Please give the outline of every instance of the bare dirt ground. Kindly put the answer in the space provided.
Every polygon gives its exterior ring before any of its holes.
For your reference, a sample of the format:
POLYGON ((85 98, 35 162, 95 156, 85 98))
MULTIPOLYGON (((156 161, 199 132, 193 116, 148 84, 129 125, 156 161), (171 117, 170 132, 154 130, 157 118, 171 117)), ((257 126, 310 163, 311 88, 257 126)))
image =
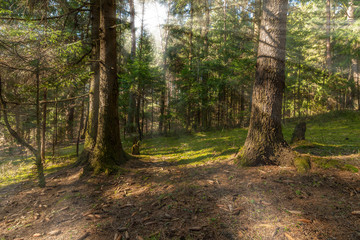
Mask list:
POLYGON ((43 189, 36 187, 34 183, 26 182, 0 189, 0 239, 73 239, 77 240, 114 239, 211 239, 318 239, 331 240, 360 239, 360 214, 360 187, 360 177, 358 173, 333 169, 327 170, 314 168, 308 175, 298 175, 294 169, 272 166, 239 169, 232 161, 213 162, 198 166, 179 167, 157 159, 133 159, 126 164, 124 173, 117 176, 96 176, 82 175, 82 168, 67 168, 47 176, 47 187, 43 189))

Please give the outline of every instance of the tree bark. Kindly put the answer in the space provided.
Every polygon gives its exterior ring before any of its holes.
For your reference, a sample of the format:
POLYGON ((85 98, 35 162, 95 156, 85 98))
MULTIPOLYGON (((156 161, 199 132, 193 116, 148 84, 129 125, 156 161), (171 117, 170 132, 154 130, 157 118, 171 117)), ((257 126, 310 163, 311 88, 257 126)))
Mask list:
MULTIPOLYGON (((70 105, 67 110, 66 115, 66 139, 71 142, 74 138, 74 119, 75 109, 74 102, 69 102, 70 105)), ((72 96, 70 95, 70 97, 74 97, 72 96)))
POLYGON ((57 144, 58 132, 58 104, 56 101, 55 105, 54 122, 53 139, 53 144, 52 151, 53 151, 52 155, 54 158, 55 154, 55 148, 57 144))
POLYGON ((286 31, 287 8, 288 4, 288 0, 265 0, 264 2, 260 33, 255 82, 253 88, 251 116, 249 130, 245 144, 237 160, 239 164, 245 166, 268 165, 287 165, 291 163, 294 157, 293 153, 283 137, 281 123, 282 98, 285 84, 285 53, 286 31))
POLYGON ((89 107, 87 119, 87 124, 85 133, 85 137, 84 148, 80 156, 79 161, 80 163, 84 163, 88 162, 91 154, 96 142, 98 121, 99 114, 99 92, 100 70, 99 66, 100 55, 100 41, 99 37, 100 17, 100 4, 98 0, 91 0, 91 21, 92 29, 91 27, 92 49, 92 59, 91 70, 93 73, 92 77, 90 81, 89 100, 89 107))
POLYGON ((112 170, 116 164, 118 165, 126 161, 126 157, 122 147, 120 136, 120 131, 118 111, 118 97, 119 93, 117 77, 117 61, 116 22, 116 5, 115 0, 102 0, 100 3, 100 61, 99 108, 98 128, 96 142, 91 160, 91 165, 94 169, 95 172, 103 171, 107 172, 112 170))
MULTIPOLYGON (((359 83, 359 74, 358 63, 357 59, 353 57, 351 60, 351 68, 349 76, 350 94, 348 103, 348 107, 352 109, 354 109, 354 101, 356 94, 356 87, 359 83)), ((350 26, 353 26, 355 19, 355 15, 356 7, 354 3, 354 0, 350 0, 349 3, 348 12, 347 10, 348 19, 350 26)), ((356 52, 357 44, 358 43, 354 43, 354 45, 352 48, 353 53, 356 52)), ((358 101, 358 105, 360 108, 360 104, 358 101)))
POLYGON ((260 30, 261 18, 261 14, 262 0, 255 0, 255 4, 254 8, 255 12, 254 17, 254 34, 255 46, 254 51, 256 57, 257 55, 259 39, 260 30))
POLYGON ((44 99, 45 103, 43 103, 43 111, 42 124, 42 128, 41 145, 41 154, 42 162, 45 163, 45 159, 46 143, 46 131, 47 113, 47 102, 46 104, 47 96, 47 89, 45 89, 44 92, 44 99))
MULTIPOLYGON (((135 121, 136 101, 136 94, 135 79, 133 79, 133 83, 131 84, 129 96, 129 104, 127 122, 127 132, 129 133, 133 133, 136 131, 135 128, 135 121)), ((134 0, 129 0, 130 10, 130 18, 131 38, 131 62, 132 64, 135 59, 136 55, 136 38, 135 17, 135 13, 134 0)))
POLYGON ((326 0, 326 14, 327 18, 326 25, 326 66, 328 71, 331 71, 331 35, 330 37, 331 31, 331 0, 326 0))
POLYGON ((40 153, 41 151, 41 123, 40 102, 40 77, 39 70, 37 70, 36 75, 36 140, 37 150, 35 155, 36 157, 35 164, 37 168, 38 176, 38 183, 40 187, 45 187, 45 180, 43 172, 43 163, 42 158, 40 153))

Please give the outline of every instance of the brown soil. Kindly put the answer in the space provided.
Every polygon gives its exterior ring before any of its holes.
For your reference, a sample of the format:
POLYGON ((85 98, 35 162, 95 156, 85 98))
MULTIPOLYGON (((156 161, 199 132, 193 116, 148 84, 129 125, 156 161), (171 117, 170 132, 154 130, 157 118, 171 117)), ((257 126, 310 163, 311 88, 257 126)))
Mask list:
POLYGON ((291 168, 269 166, 239 169, 230 161, 209 163, 199 167, 190 166, 181 168, 155 159, 148 161, 139 159, 128 162, 124 168, 129 170, 118 176, 83 176, 81 168, 68 168, 47 177, 47 188, 41 189, 28 182, 10 186, 0 189, 0 239, 73 239, 77 240, 112 239, 117 234, 119 239, 279 239, 338 239, 360 239, 360 216, 353 211, 360 211, 360 177, 358 173, 336 170, 313 169, 308 175, 299 175, 291 168))

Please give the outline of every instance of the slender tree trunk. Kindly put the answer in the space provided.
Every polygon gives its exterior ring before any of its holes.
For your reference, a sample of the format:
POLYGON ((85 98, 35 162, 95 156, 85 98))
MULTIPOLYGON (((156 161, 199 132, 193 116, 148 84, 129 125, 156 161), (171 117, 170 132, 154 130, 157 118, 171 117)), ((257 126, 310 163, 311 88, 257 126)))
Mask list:
MULTIPOLYGON (((74 125, 75 107, 75 102, 71 101, 69 104, 66 114, 66 137, 70 142, 74 140, 74 125)), ((74 93, 72 91, 71 94, 70 93, 69 97, 74 97, 74 93)))
MULTIPOLYGON (((351 66, 350 70, 349 79, 350 90, 348 106, 350 109, 354 109, 354 102, 356 94, 356 85, 359 84, 359 74, 358 63, 357 59, 353 57, 351 60, 351 66)), ((356 7, 354 3, 354 0, 350 0, 349 3, 348 12, 347 12, 349 24, 352 26, 354 25, 356 7)), ((353 52, 356 52, 357 44, 358 43, 355 43, 353 48, 352 49, 351 55, 353 55, 353 52)), ((358 101, 358 105, 360 104, 358 101)))
POLYGON ((79 156, 79 146, 81 137, 81 133, 84 126, 84 100, 82 100, 81 110, 81 114, 80 119, 78 133, 77 138, 76 151, 76 155, 79 156))
POLYGON ((38 183, 40 187, 45 187, 45 178, 43 172, 43 163, 41 155, 41 122, 40 101, 40 77, 39 70, 37 70, 36 77, 36 143, 37 149, 36 160, 36 164, 38 176, 38 183))
MULTIPOLYGON (((42 127, 41 145, 41 156, 43 163, 45 163, 45 159, 46 143, 46 131, 47 113, 47 102, 43 103, 43 110, 42 127)), ((47 89, 45 89, 44 92, 44 99, 42 100, 46 101, 47 99, 47 89)))
POLYGON ((264 3, 260 34, 260 38, 257 62, 256 76, 253 91, 251 117, 249 129, 246 141, 239 158, 238 163, 245 166, 250 166, 276 164, 291 164, 294 156, 290 148, 284 139, 282 133, 281 120, 282 100, 285 83, 285 48, 286 36, 287 0, 265 0, 264 3))
MULTIPOLYGON (((202 80, 202 85, 201 83, 202 90, 201 95, 201 126, 203 130, 209 129, 208 128, 208 107, 209 105, 208 100, 209 102, 208 95, 208 84, 209 72, 207 68, 208 67, 203 67, 202 80)), ((204 0, 205 14, 205 19, 203 36, 204 42, 204 52, 203 56, 204 60, 208 58, 209 52, 209 38, 208 36, 210 24, 210 9, 209 2, 208 0, 204 0)))
MULTIPOLYGON (((136 99, 136 86, 135 79, 133 79, 133 83, 131 84, 129 96, 129 105, 127 121, 127 132, 129 133, 133 133, 136 131, 135 128, 135 123, 136 99)), ((130 59, 131 57, 131 62, 132 64, 134 60, 135 62, 136 52, 136 38, 135 17, 135 13, 134 0, 129 0, 130 10, 130 18, 131 38, 131 54, 130 59)))
POLYGON ((57 139, 58 135, 57 137, 58 131, 58 104, 56 101, 55 106, 54 122, 53 143, 52 151, 53 151, 52 155, 54 158, 55 154, 55 148, 57 144, 57 139))
POLYGON ((118 98, 119 92, 117 74, 117 68, 116 15, 116 5, 115 0, 102 0, 100 6, 100 63, 99 106, 98 128, 97 133, 96 142, 91 159, 91 164, 95 172, 112 170, 113 167, 126 161, 126 156, 123 150, 120 138, 120 131, 118 111, 118 98))
POLYGON ((92 77, 90 80, 89 101, 86 131, 85 132, 85 137, 84 148, 79 158, 79 163, 88 163, 89 159, 96 142, 98 124, 99 112, 99 92, 100 70, 100 38, 99 34, 100 20, 100 0, 91 0, 91 21, 92 29, 91 27, 92 49, 92 60, 91 69, 93 73, 92 77))
POLYGON ((332 65, 331 58, 331 20, 331 0, 326 0, 326 14, 327 18, 326 25, 326 66, 328 71, 331 72, 331 63, 332 65))

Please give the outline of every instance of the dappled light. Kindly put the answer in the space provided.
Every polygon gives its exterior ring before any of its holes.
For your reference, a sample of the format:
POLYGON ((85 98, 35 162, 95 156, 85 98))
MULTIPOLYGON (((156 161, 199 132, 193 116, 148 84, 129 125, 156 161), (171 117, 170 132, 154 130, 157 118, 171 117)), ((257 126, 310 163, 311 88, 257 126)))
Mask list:
POLYGON ((360 2, 356 0, 300 0, 203 0, 154 0, 9 0, 0 2, 0 240, 301 240, 360 240, 360 41, 359 37, 360 15, 360 2))

